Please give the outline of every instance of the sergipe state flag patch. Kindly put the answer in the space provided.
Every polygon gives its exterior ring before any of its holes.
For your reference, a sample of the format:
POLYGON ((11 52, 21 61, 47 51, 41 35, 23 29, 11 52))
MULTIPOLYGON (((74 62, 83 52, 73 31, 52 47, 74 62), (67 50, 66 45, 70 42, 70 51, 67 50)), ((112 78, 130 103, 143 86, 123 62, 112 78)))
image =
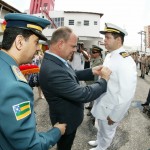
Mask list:
POLYGON ((13 110, 15 114, 16 119, 19 120, 23 119, 24 118, 31 114, 30 101, 26 101, 12 106, 13 108, 13 110))

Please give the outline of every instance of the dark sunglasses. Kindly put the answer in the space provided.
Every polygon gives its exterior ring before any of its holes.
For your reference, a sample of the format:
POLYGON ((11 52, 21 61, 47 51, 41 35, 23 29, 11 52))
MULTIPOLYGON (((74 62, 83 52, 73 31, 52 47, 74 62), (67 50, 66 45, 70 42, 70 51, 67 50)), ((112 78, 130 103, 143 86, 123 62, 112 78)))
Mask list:
POLYGON ((99 53, 98 51, 91 51, 92 54, 99 53))

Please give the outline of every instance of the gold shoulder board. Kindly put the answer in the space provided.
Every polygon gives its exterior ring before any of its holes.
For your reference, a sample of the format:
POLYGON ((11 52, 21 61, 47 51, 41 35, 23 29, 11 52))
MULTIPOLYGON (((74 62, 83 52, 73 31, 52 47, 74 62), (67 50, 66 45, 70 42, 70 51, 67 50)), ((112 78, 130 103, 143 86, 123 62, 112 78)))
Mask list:
POLYGON ((129 56, 130 55, 126 52, 120 52, 119 54, 124 58, 129 56))

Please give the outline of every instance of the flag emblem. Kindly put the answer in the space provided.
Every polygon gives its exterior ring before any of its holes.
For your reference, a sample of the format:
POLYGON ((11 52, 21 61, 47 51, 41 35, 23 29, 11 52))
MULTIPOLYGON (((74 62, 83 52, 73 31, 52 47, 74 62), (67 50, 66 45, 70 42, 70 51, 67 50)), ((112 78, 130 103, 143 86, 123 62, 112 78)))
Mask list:
POLYGON ((20 120, 31 114, 30 101, 25 101, 27 102, 20 103, 11 107, 13 107, 13 110, 15 114, 17 120, 20 120))

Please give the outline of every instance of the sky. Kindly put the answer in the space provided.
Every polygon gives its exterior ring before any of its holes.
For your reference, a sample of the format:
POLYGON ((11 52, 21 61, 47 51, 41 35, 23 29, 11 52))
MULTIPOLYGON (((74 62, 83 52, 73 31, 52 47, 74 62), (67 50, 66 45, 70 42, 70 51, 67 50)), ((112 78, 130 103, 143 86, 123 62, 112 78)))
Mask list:
MULTIPOLYGON (((144 26, 150 25, 150 0, 55 0, 55 4, 54 8, 55 10, 76 11, 95 12, 105 14, 101 17, 100 22, 100 30, 103 30, 105 22, 107 22, 115 24, 121 27, 127 31, 129 35, 125 37, 125 40, 124 45, 134 47, 137 51, 140 47, 141 43, 141 35, 137 33, 144 30, 144 26)), ((5 1, 12 5, 19 10, 23 11, 29 9, 30 5, 30 0, 3 0, 5 1)), ((103 37, 102 35, 99 36, 103 37)))

